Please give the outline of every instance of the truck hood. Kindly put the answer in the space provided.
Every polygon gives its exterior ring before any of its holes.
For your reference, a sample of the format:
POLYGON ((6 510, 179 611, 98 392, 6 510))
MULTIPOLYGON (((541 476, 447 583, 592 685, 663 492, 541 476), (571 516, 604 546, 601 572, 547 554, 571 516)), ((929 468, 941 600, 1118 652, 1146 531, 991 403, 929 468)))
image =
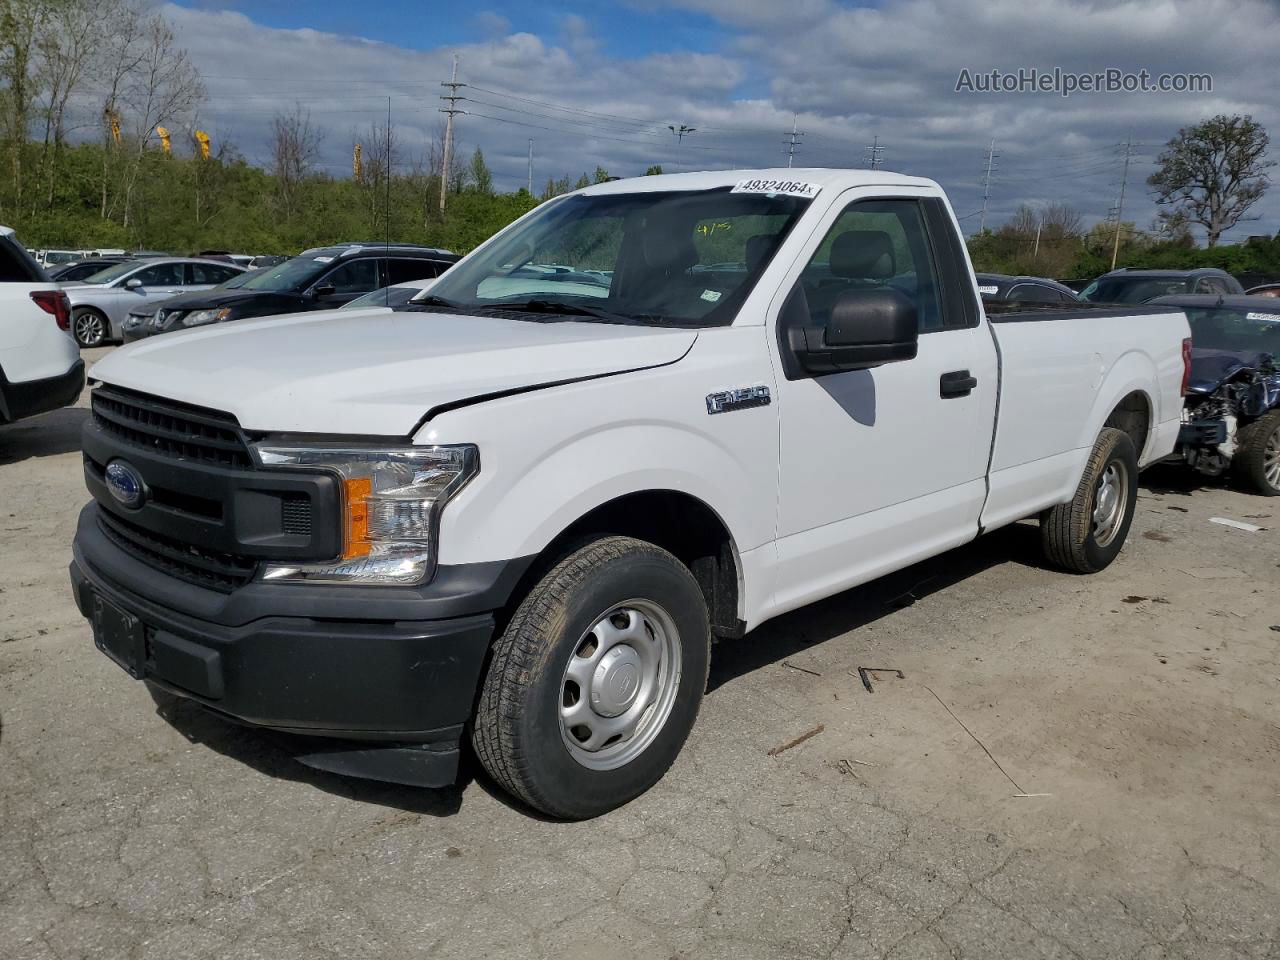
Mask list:
POLYGON ((665 365, 683 358, 695 341, 696 331, 584 322, 538 322, 440 313, 398 312, 375 307, 368 310, 323 311, 227 323, 149 338, 116 350, 94 366, 89 376, 110 384, 235 414, 242 427, 254 431, 406 436, 434 409, 490 396, 665 365))

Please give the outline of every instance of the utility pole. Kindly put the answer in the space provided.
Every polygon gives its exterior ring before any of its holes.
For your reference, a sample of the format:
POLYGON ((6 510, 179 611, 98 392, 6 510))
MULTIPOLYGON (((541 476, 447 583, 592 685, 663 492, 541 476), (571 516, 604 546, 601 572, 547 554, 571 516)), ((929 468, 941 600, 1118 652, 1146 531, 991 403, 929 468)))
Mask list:
POLYGON ((801 142, 804 133, 797 130, 798 115, 793 113, 793 123, 789 137, 784 142, 788 147, 787 154, 788 160, 787 165, 789 169, 793 166, 793 161, 796 148, 801 142))
POLYGON ((690 127, 682 123, 678 127, 674 125, 667 125, 677 140, 677 146, 675 163, 678 168, 680 164, 680 147, 684 136, 696 132, 696 128, 690 127))
POLYGON ((985 221, 990 193, 991 179, 995 164, 995 160, 999 157, 994 150, 995 138, 993 137, 990 142, 985 173, 983 180, 984 189, 979 232, 980 236, 985 230, 985 221))
POLYGON ((866 148, 867 152, 863 160, 868 163, 870 169, 875 170, 879 168, 882 162, 882 154, 883 148, 878 144, 878 135, 873 137, 873 144, 866 148))
POLYGON ((531 197, 532 195, 533 171, 533 152, 534 142, 533 138, 528 138, 528 184, 527 189, 531 197))
POLYGON ((1122 177, 1116 211, 1116 219, 1111 269, 1115 269, 1118 256, 1121 228, 1121 219, 1128 171, 1132 154, 1132 134, 1130 133, 1124 145, 1124 153, 1122 177))
POLYGON ((451 81, 440 84, 450 88, 450 94, 439 98, 449 102, 448 108, 440 108, 440 112, 447 114, 446 130, 442 162, 442 174, 440 192, 440 213, 444 214, 449 177, 449 168, 453 145, 453 128, 455 115, 466 112, 455 107, 459 99, 458 88, 467 85, 457 82, 458 55, 454 54, 451 81))
POLYGON ((1042 226, 1042 220, 1039 214, 1037 218, 1036 234, 1034 243, 1033 254, 1033 261, 1037 259, 1039 250, 1042 226))

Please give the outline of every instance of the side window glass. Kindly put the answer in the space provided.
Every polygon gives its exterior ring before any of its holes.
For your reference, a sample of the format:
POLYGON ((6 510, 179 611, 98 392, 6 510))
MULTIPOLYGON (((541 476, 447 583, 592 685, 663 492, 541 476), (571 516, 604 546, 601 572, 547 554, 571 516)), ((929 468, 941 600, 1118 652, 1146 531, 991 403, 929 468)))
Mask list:
POLYGON ((433 261, 422 259, 401 259, 393 258, 388 261, 388 277, 387 284, 391 285, 435 278, 438 274, 438 267, 433 261))
POLYGON ((200 263, 189 264, 191 271, 191 278, 190 283, 198 285, 211 285, 223 282, 231 277, 235 272, 223 266, 200 263))
POLYGON ((170 263, 168 264, 158 264, 144 269, 133 275, 144 287, 163 286, 183 286, 183 263, 170 263))
POLYGON ((371 257, 351 261, 336 268, 319 281, 317 285, 328 285, 333 287, 336 294, 359 294, 368 292, 378 287, 377 259, 371 257))
POLYGON ((919 203, 914 200, 870 200, 852 203, 835 222, 800 276, 813 323, 825 326, 836 300, 846 290, 893 287, 915 302, 921 332, 940 330, 943 325, 938 293, 939 286, 919 203))

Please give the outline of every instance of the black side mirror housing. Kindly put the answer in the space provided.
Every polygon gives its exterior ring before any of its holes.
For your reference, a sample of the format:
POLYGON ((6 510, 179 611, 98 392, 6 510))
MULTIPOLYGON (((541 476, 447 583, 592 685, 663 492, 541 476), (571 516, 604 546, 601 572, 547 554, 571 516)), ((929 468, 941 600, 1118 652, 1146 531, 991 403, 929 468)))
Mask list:
POLYGON ((313 295, 318 299, 320 299, 332 296, 336 293, 336 288, 330 284, 318 286, 313 289, 313 295))
POLYGON ((790 326, 787 339, 796 361, 807 375, 817 375, 872 368, 888 363, 913 359, 918 351, 918 317, 914 303, 897 288, 883 286, 873 288, 848 290, 841 293, 834 303, 827 326, 805 324, 790 326))

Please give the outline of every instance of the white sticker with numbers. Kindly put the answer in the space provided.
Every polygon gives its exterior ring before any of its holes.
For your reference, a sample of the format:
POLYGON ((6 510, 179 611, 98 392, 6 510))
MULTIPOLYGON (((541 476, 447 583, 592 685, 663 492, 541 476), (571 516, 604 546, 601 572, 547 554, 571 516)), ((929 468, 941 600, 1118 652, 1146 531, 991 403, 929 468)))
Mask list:
POLYGON ((782 195, 809 198, 816 196, 820 189, 819 185, 807 182, 783 179, 758 179, 754 178, 741 180, 732 188, 731 193, 752 193, 774 195, 782 195))
POLYGON ((1274 323, 1280 323, 1280 314, 1265 312, 1248 312, 1246 316, 1248 320, 1253 320, 1274 323))

